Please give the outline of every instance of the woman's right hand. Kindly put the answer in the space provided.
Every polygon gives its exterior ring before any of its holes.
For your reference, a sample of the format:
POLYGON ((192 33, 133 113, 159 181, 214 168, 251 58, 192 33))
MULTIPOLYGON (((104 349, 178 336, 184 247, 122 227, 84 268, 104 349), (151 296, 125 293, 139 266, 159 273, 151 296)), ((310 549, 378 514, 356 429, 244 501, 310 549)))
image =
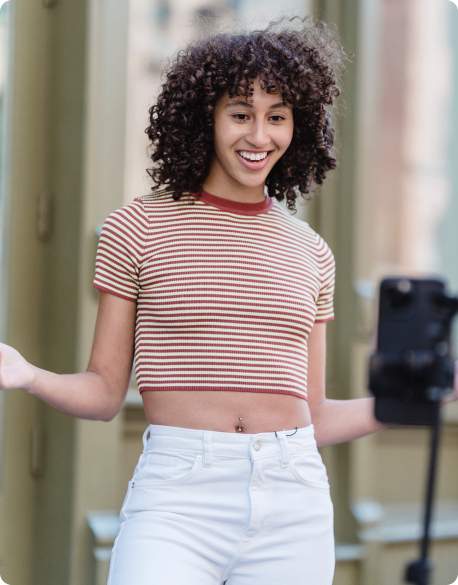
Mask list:
POLYGON ((0 342, 0 389, 25 388, 32 383, 35 375, 34 368, 17 350, 10 346, 0 342))

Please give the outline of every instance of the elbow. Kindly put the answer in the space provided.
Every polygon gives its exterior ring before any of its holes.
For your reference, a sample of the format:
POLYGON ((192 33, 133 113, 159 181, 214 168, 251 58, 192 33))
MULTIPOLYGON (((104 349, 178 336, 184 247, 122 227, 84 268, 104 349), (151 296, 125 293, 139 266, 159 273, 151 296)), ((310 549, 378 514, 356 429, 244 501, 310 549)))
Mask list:
POLYGON ((103 416, 99 418, 100 421, 105 422, 109 422, 113 420, 114 416, 110 416, 112 415, 108 416, 103 416))
POLYGON ((115 408, 109 409, 109 410, 103 413, 103 416, 99 419, 105 422, 109 422, 113 420, 118 414, 120 410, 120 406, 115 408))
POLYGON ((318 403, 309 406, 311 415, 311 421, 313 425, 314 431, 314 436, 318 447, 322 446, 326 442, 323 438, 323 408, 325 404, 326 400, 323 400, 318 403))
POLYGON ((109 422, 113 420, 117 416, 121 409, 122 405, 119 404, 117 400, 115 403, 111 394, 109 394, 108 399, 104 400, 103 405, 100 410, 97 419, 104 422, 109 422))
POLYGON ((324 434, 323 436, 323 430, 322 425, 321 425, 319 420, 317 421, 313 421, 314 437, 317 448, 319 448, 326 445, 327 444, 326 439, 324 434))
POLYGON ((108 378, 98 371, 88 370, 97 375, 102 385, 99 394, 98 415, 96 419, 105 422, 110 422, 115 418, 121 409, 122 405, 117 397, 117 393, 113 390, 108 378))
POLYGON ((326 403, 326 398, 318 400, 308 400, 308 404, 312 421, 315 427, 317 425, 322 414, 326 403))

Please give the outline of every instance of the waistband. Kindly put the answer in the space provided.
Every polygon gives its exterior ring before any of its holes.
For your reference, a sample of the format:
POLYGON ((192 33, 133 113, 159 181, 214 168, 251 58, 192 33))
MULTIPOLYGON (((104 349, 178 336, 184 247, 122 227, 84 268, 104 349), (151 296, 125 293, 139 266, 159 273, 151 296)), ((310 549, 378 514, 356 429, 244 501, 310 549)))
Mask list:
POLYGON ((177 449, 187 451, 202 451, 206 454, 253 459, 258 458, 273 456, 281 452, 283 460, 285 452, 294 451, 301 451, 308 448, 317 449, 313 424, 298 428, 257 433, 249 433, 227 432, 162 425, 149 424, 143 434, 143 445, 144 451, 159 449, 177 449))

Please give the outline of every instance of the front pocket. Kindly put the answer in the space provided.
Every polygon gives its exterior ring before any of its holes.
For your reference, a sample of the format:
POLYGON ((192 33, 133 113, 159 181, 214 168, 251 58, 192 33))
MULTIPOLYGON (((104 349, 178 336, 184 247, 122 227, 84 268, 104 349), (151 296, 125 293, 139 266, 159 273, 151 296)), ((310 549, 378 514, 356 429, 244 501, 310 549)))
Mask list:
POLYGON ((296 480, 304 485, 318 488, 326 490, 330 490, 330 485, 326 469, 319 452, 314 449, 314 450, 302 453, 298 455, 294 454, 291 456, 288 467, 289 470, 296 480))
POLYGON ((141 466, 136 471, 132 479, 133 487, 153 487, 157 485, 169 485, 177 483, 182 483, 190 479, 200 466, 202 459, 202 455, 194 452, 172 451, 158 451, 154 450, 145 452, 141 466))

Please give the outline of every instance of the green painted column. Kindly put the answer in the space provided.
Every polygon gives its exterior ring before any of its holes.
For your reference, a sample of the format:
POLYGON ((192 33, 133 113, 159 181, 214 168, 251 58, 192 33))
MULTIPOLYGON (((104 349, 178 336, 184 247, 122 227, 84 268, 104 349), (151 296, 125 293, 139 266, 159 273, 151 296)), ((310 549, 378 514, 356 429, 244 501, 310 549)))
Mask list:
MULTIPOLYGON (((336 131, 335 151, 337 160, 337 168, 329 174, 310 207, 310 222, 332 247, 336 261, 336 280, 335 303, 336 320, 328 325, 327 384, 327 397, 334 399, 347 399, 352 397, 351 380, 352 344, 355 334, 355 297, 353 291, 353 269, 355 189, 354 158, 357 122, 356 114, 358 110, 356 86, 357 80, 357 56, 359 2, 355 0, 315 0, 314 17, 336 27, 340 40, 351 60, 347 62, 341 83, 342 93, 337 100, 335 117, 336 131)), ((350 508, 350 447, 349 442, 322 448, 322 452, 329 470, 335 513, 335 532, 337 542, 356 542, 356 526, 350 508)))

